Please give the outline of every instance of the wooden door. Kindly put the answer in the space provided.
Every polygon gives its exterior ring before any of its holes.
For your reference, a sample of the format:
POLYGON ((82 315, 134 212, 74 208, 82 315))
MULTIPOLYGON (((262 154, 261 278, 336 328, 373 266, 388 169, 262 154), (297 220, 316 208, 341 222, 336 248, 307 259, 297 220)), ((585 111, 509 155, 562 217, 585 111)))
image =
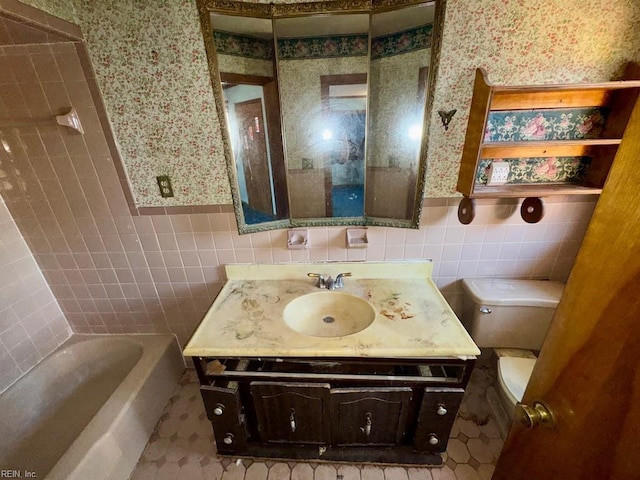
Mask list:
POLYGON ((335 389, 331 391, 332 432, 332 444, 340 446, 373 445, 381 445, 392 446, 400 443, 405 429, 409 404, 412 392, 410 388, 377 388, 335 389))
POLYGON ((557 418, 557 426, 552 429, 540 425, 529 430, 519 424, 512 427, 496 469, 494 480, 640 479, 640 101, 635 107, 604 189, 596 208, 523 400, 529 406, 536 400, 546 401, 557 418))
POLYGON ((250 388, 256 412, 258 423, 258 428, 263 442, 274 443, 319 444, 328 443, 329 435, 329 384, 307 384, 268 382, 252 382, 250 388))
POLYGON ((267 154, 267 147, 263 117, 262 103, 261 99, 254 99, 234 104, 240 139, 239 152, 242 162, 247 190, 249 207, 263 213, 272 214, 273 208, 269 166, 267 154))

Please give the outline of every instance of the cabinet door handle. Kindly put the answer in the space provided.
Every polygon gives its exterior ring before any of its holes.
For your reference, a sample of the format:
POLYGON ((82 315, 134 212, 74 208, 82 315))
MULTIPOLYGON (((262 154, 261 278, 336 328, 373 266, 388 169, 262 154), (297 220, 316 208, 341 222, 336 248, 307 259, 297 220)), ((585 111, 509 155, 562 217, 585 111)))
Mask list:
POLYGON ((296 432, 295 410, 291 408, 289 422, 290 420, 290 426, 291 432, 296 432))
POLYGON ((364 427, 360 427, 361 431, 363 431, 367 437, 370 435, 372 426, 372 418, 371 413, 366 413, 366 424, 364 427))

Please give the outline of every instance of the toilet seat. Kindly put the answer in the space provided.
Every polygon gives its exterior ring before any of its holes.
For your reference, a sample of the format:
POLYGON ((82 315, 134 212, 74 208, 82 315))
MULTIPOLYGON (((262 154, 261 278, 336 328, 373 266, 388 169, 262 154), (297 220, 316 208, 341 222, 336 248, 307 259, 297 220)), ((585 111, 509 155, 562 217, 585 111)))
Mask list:
POLYGON ((513 405, 521 401, 537 359, 516 357, 500 357, 498 360, 498 379, 503 390, 506 394, 513 405))

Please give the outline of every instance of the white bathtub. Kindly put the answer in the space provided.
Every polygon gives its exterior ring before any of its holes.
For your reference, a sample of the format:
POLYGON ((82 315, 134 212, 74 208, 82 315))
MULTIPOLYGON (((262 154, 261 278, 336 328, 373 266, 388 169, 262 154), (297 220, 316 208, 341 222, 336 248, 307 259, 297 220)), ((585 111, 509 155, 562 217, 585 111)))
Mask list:
POLYGON ((68 480, 128 479, 185 366, 175 338, 169 335, 75 335, 0 396, 0 469, 38 478, 68 480))

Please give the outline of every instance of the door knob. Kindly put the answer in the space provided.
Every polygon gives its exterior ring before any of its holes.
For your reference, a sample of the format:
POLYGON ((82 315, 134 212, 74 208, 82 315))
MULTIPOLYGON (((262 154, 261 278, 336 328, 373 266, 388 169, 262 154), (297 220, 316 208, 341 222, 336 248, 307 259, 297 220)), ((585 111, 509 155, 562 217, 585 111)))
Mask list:
POLYGON ((555 415, 547 404, 541 401, 534 401, 532 406, 524 404, 518 403, 516 409, 516 417, 522 425, 528 428, 532 428, 537 425, 542 425, 549 428, 554 428, 556 425, 555 415))

